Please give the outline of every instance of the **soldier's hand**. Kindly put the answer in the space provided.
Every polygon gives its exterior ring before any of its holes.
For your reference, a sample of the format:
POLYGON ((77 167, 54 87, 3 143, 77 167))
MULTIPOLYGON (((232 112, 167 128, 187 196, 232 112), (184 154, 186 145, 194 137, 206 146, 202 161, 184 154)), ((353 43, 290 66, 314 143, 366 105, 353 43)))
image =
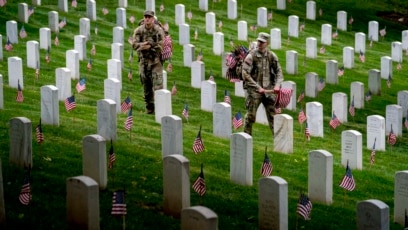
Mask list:
POLYGON ((258 92, 262 94, 265 93, 265 89, 261 87, 259 87, 258 90, 258 92))

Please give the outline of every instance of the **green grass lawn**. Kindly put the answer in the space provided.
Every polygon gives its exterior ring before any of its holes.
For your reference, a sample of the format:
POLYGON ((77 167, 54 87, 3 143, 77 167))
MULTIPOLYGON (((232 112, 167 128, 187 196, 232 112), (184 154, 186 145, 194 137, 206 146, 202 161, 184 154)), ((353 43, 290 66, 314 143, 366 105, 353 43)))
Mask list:
MULTIPOLYGON (((327 60, 337 60, 341 66, 343 46, 354 46, 354 34, 359 31, 368 34, 368 22, 372 20, 378 21, 380 30, 386 26, 387 36, 369 48, 367 41, 366 63, 359 62, 356 54, 355 68, 347 69, 337 85, 327 85, 317 98, 306 98, 297 108, 304 107, 306 102, 318 101, 324 105, 324 138, 312 138, 310 142, 305 142, 301 127, 296 120, 299 111, 282 111, 294 117, 294 154, 273 153, 273 140, 269 127, 255 123, 253 130, 253 186, 242 186, 231 183, 229 179, 229 140, 212 136, 212 113, 200 111, 200 90, 191 87, 191 69, 183 66, 183 47, 178 44, 178 30, 174 18, 176 0, 156 1, 156 10, 163 2, 165 10, 157 13, 160 21, 169 23, 174 49, 172 61, 174 71, 168 74, 168 90, 176 81, 178 93, 172 97, 172 112, 179 117, 186 102, 189 106, 189 122, 183 120, 183 139, 184 154, 190 161, 190 183, 198 176, 202 162, 208 191, 202 199, 191 189, 191 206, 203 205, 217 213, 219 218, 219 229, 258 229, 258 184, 265 145, 274 168, 272 174, 288 181, 289 229, 356 229, 356 206, 358 201, 370 199, 383 200, 389 207, 391 229, 402 229, 400 225, 393 223, 394 209, 394 176, 396 171, 407 170, 407 132, 406 128, 394 147, 387 146, 387 151, 377 153, 375 165, 370 167, 370 150, 366 149, 366 117, 370 115, 385 115, 385 105, 397 104, 397 92, 408 89, 407 76, 408 63, 404 55, 401 72, 395 69, 391 89, 387 88, 386 81, 382 80, 382 92, 365 105, 365 109, 356 109, 356 117, 333 131, 328 126, 331 115, 331 95, 336 92, 343 92, 350 96, 350 82, 362 81, 367 89, 369 69, 380 69, 381 56, 391 56, 391 41, 401 41, 401 32, 408 27, 376 17, 377 10, 390 11, 395 7, 383 1, 316 1, 317 11, 322 7, 323 15, 317 16, 315 21, 306 20, 306 0, 289 2, 285 11, 277 11, 275 1, 248 1, 238 3, 238 19, 230 20, 227 16, 227 0, 209 1, 209 11, 215 12, 217 22, 222 19, 223 27, 216 30, 225 34, 225 51, 230 51, 229 40, 247 45, 237 41, 237 21, 246 20, 249 26, 256 23, 256 9, 263 6, 273 11, 273 20, 268 22, 268 26, 249 33, 249 39, 254 40, 259 32, 270 32, 270 28, 280 28, 282 36, 282 49, 276 51, 284 70, 286 50, 296 50, 299 54, 299 73, 295 75, 285 74, 285 79, 296 82, 298 93, 306 86, 304 77, 307 72, 315 72, 324 78, 327 60), (325 149, 333 155, 333 203, 329 205, 314 202, 310 221, 301 220, 296 214, 296 206, 300 191, 307 191, 308 153, 317 149, 325 149), (345 130, 357 130, 363 134, 363 170, 352 170, 357 186, 353 192, 345 192, 338 186, 346 170, 341 165, 341 132, 345 130), (326 46, 326 53, 315 59, 308 59, 303 67, 306 37, 316 37, 319 49, 321 24, 328 23, 335 28, 337 10, 344 10, 354 18, 354 22, 347 32, 341 30, 331 46, 326 46), (289 15, 298 15, 301 22, 305 22, 305 31, 300 33, 299 38, 292 38, 287 42, 287 23, 289 15), (198 155, 193 154, 191 147, 201 124, 206 151, 198 155)), ((33 137, 33 168, 31 172, 31 184, 33 199, 29 206, 19 204, 18 197, 24 177, 24 170, 9 164, 9 120, 14 117, 26 117, 32 121, 34 130, 40 119, 40 87, 44 85, 55 85, 55 68, 65 67, 65 51, 74 48, 73 36, 79 34, 79 19, 86 16, 86 3, 80 0, 76 9, 69 7, 69 13, 58 12, 61 20, 65 16, 68 24, 59 33, 60 46, 51 46, 51 63, 45 64, 45 50, 40 50, 41 62, 40 78, 35 80, 35 70, 26 67, 26 41, 39 40, 39 28, 48 26, 48 11, 59 10, 56 1, 43 0, 25 26, 28 37, 19 41, 11 52, 3 51, 3 59, 0 63, 0 73, 3 77, 4 109, 0 111, 0 137, 4 195, 8 229, 28 228, 33 229, 66 229, 66 178, 82 175, 82 137, 97 133, 96 101, 103 98, 103 82, 107 75, 106 63, 111 57, 112 29, 116 23, 115 11, 118 1, 97 0, 97 22, 91 21, 91 41, 87 43, 88 57, 93 42, 96 48, 92 72, 86 69, 88 59, 80 62, 81 77, 87 78, 87 90, 76 95, 77 109, 68 113, 60 101, 60 127, 43 125, 45 141, 39 146, 33 137), (7 58, 17 56, 23 59, 24 87, 24 103, 15 102, 16 89, 8 87, 7 58), (103 15, 101 11, 106 6, 110 13, 103 15), (98 35, 92 32, 98 27, 98 35)), ((128 27, 125 31, 125 67, 123 73, 122 101, 128 94, 132 100, 134 123, 131 136, 124 128, 125 114, 118 114, 118 140, 113 143, 117 159, 113 170, 108 171, 109 183, 107 189, 100 192, 100 229, 118 229, 122 227, 122 219, 110 216, 113 191, 125 187, 127 208, 126 229, 180 229, 180 220, 165 215, 162 210, 163 195, 162 182, 161 128, 152 115, 145 114, 137 62, 127 63, 131 48, 126 39, 136 26, 127 21, 128 27), (129 67, 133 70, 133 81, 128 81, 127 74, 129 67)), ((233 95, 234 85, 221 77, 221 57, 213 55, 212 36, 205 33, 205 12, 198 9, 198 1, 185 1, 185 12, 192 11, 192 21, 186 20, 190 27, 191 43, 195 46, 196 54, 202 49, 206 70, 206 80, 212 70, 217 84, 217 102, 223 101, 224 89, 231 92, 233 115, 238 111, 244 112, 244 99, 233 95), (199 31, 198 40, 193 39, 195 28, 199 31)), ((17 3, 9 1, 0 11, 0 32, 3 38, 3 47, 6 42, 6 20, 18 20, 17 3)), ((145 1, 128 0, 127 17, 141 18, 145 7, 145 1)), ((76 83, 72 81, 73 92, 76 83)), ((57 35, 52 32, 52 40, 57 35)), ((18 23, 19 31, 23 24, 18 23)))

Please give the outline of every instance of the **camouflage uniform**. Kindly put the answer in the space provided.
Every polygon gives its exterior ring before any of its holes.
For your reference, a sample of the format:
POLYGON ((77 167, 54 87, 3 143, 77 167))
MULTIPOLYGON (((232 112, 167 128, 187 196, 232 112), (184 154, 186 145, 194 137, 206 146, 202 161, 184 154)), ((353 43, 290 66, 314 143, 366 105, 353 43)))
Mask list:
POLYGON ((134 30, 133 41, 133 48, 137 51, 139 59, 139 71, 141 82, 144 88, 144 99, 146 107, 148 113, 154 113, 154 91, 156 90, 163 89, 163 66, 160 58, 163 45, 164 31, 159 25, 155 24, 150 28, 148 28, 143 24, 134 30), (150 47, 147 49, 143 49, 143 46, 145 46, 145 41, 150 47))
POLYGON ((257 91, 261 87, 267 90, 275 89, 275 85, 279 87, 283 80, 283 75, 277 56, 271 51, 267 50, 262 54, 256 49, 249 52, 243 63, 243 71, 244 87, 246 90, 245 106, 247 111, 244 122, 244 132, 252 136, 252 126, 256 119, 256 112, 261 102, 264 106, 269 124, 273 136, 273 115, 275 115, 275 106, 276 94, 262 94, 257 91))

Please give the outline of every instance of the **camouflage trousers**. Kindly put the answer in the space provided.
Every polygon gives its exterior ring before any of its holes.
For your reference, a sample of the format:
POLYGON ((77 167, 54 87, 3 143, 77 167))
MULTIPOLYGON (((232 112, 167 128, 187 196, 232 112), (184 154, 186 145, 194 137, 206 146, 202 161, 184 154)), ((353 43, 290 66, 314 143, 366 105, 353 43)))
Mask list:
POLYGON ((146 109, 154 111, 154 91, 157 90, 163 89, 163 67, 162 65, 159 61, 158 63, 150 65, 146 65, 142 63, 139 64, 140 79, 143 86, 144 92, 143 98, 144 98, 146 109))
POLYGON ((260 94, 256 92, 252 92, 247 95, 245 102, 245 107, 247 111, 244 122, 244 132, 252 136, 252 127, 256 120, 256 115, 258 108, 261 103, 264 105, 267 119, 272 133, 272 137, 274 135, 274 131, 273 124, 274 120, 273 116, 275 115, 275 97, 273 96, 267 96, 263 94, 260 94))

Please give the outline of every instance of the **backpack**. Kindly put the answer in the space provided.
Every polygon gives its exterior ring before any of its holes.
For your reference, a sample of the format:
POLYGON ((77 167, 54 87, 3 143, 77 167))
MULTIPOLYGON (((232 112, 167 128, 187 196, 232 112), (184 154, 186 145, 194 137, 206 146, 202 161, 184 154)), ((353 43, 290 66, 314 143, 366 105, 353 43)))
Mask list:
POLYGON ((243 80, 242 73, 242 68, 243 62, 245 58, 248 53, 249 52, 247 48, 241 45, 242 46, 236 46, 234 50, 228 55, 226 57, 226 66, 228 67, 226 75, 226 78, 231 82, 239 82, 243 80))
MULTIPOLYGON (((168 34, 168 29, 167 25, 166 28, 162 23, 157 20, 155 20, 155 24, 159 25, 163 30, 165 35, 163 39, 163 45, 162 50, 160 56, 162 62, 163 60, 163 62, 171 58, 172 56, 173 46, 172 39, 169 33, 168 34)), ((139 22, 139 26, 143 24, 143 20, 142 18, 139 22)))

